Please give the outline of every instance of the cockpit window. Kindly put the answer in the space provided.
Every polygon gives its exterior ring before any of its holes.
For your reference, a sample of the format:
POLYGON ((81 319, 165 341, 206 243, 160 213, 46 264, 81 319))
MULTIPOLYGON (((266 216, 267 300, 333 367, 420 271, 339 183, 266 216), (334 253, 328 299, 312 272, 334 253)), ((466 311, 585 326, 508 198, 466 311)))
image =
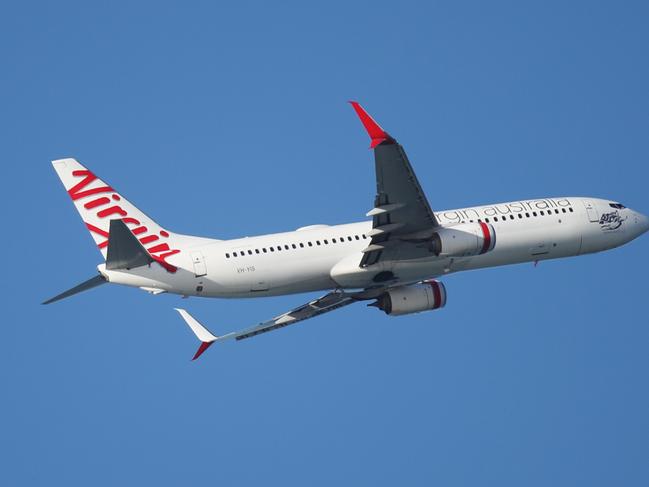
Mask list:
POLYGON ((626 208, 625 206, 619 203, 609 203, 609 206, 616 209, 622 209, 626 208))

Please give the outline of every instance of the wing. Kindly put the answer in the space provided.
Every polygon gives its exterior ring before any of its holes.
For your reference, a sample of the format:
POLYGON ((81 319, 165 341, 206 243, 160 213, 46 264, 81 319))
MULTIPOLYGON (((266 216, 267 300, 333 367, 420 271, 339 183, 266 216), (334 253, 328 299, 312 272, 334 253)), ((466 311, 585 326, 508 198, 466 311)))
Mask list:
POLYGON ((429 251, 421 243, 430 235, 439 224, 428 202, 402 146, 376 123, 357 102, 350 102, 371 138, 370 147, 374 149, 377 192, 373 208, 366 216, 373 216, 373 228, 369 233, 372 242, 365 250, 360 266, 365 267, 376 263, 381 260, 408 259, 429 256, 429 251))
POLYGON ((219 336, 213 334, 185 310, 175 308, 201 342, 200 346, 192 360, 196 359, 215 342, 233 338, 239 340, 249 338, 293 324, 334 310, 355 302, 354 295, 342 292, 330 292, 324 296, 260 324, 238 331, 219 336))

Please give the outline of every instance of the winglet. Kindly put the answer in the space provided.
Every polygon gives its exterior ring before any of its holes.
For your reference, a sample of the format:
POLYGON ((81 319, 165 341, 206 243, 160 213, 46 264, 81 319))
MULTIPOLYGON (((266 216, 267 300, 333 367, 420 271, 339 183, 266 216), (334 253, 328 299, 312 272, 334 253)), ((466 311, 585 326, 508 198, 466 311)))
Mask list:
POLYGON ((204 351, 205 351, 215 342, 202 342, 192 359, 192 361, 193 361, 200 357, 204 351))
POLYGON ((362 107, 358 102, 354 101, 348 101, 353 107, 371 139, 371 143, 370 148, 374 148, 378 145, 384 142, 394 143, 395 141, 362 107))
POLYGON ((184 309, 174 308, 181 316, 185 321, 196 336, 202 343, 199 347, 192 360, 195 360, 201 356, 219 337, 214 335, 184 309))

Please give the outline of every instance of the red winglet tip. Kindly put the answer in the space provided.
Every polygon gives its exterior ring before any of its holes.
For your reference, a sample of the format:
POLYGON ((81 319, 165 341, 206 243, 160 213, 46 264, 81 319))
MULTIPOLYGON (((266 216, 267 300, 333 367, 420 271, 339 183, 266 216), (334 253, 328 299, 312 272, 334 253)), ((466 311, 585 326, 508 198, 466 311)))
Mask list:
POLYGON ((388 139, 384 138, 378 138, 376 139, 372 139, 370 146, 371 149, 375 148, 378 145, 388 139))
POLYGON ((350 101, 350 103, 356 112, 361 122, 362 123, 371 139, 371 143, 370 148, 374 148, 381 143, 387 140, 393 140, 391 136, 385 131, 381 127, 362 107, 357 101, 350 101))
POLYGON ((192 359, 192 361, 193 361, 200 357, 214 342, 210 342, 202 342, 197 351, 192 359))

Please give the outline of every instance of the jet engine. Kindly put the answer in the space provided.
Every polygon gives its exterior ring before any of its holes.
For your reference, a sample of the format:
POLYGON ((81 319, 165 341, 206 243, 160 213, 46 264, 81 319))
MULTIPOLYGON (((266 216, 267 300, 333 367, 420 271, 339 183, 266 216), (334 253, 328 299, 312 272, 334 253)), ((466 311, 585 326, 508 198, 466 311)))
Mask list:
POLYGON ((394 288, 389 290, 378 298, 376 302, 369 305, 379 308, 388 315, 395 316, 421 312, 424 311, 438 309, 446 305, 446 291, 443 283, 434 280, 430 280, 417 284, 394 288))
POLYGON ((460 257, 478 255, 491 251, 495 247, 496 239, 496 235, 494 227, 490 224, 482 222, 476 223, 464 223, 451 226, 443 227, 435 233, 433 235, 430 242, 430 249, 436 256, 453 257, 460 257))

